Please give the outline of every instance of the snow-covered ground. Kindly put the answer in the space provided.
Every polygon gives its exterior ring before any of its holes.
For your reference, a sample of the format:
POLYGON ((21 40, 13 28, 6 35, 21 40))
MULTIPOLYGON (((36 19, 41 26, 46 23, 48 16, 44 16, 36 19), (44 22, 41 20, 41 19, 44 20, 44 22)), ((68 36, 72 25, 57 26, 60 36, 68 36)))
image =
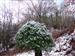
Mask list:
POLYGON ((30 52, 25 52, 17 54, 16 56, 34 56, 34 51, 28 51, 30 52))
MULTIPOLYGON (((15 22, 16 24, 17 18, 23 18, 21 14, 26 11, 27 11, 27 6, 24 5, 27 5, 26 2, 23 1, 23 2, 18 2, 18 1, 0 0, 0 20, 2 20, 4 17, 3 17, 3 13, 7 13, 7 16, 8 16, 8 13, 12 13, 13 16, 13 22, 15 22), (25 8, 26 8, 26 9, 25 8), (9 12, 8 11, 9 11, 9 12)), ((66 50, 67 50, 71 48, 71 46, 69 45, 70 40, 72 39, 72 37, 75 38, 75 30, 74 33, 71 34, 71 35, 66 34, 66 35, 60 37, 56 40, 56 42, 55 42, 56 46, 52 50, 51 52, 43 52, 43 56, 45 56, 46 55, 47 56, 47 55, 51 55, 51 56, 64 56, 66 52, 66 50)), ((26 56, 34 56, 34 51, 30 51, 30 52, 23 52, 23 53, 16 54, 16 56, 25 56, 26 55, 26 56)), ((75 10, 74 7, 75 7, 75 5, 69 7, 69 10, 70 10, 72 11, 75 10), (71 7, 71 8, 70 7, 71 7)), ((29 3, 29 2, 28 2, 29 3)), ((36 2, 35 2, 36 3, 36 2)), ((4 15, 5 15, 5 14, 4 15)))
MULTIPOLYGON (((71 47, 69 43, 70 43, 70 41, 72 38, 75 39, 75 31, 70 35, 67 34, 58 38, 55 43, 56 44, 55 47, 54 46, 51 52, 43 52, 43 56, 74 56, 72 55, 73 54, 65 55, 67 51, 67 50, 71 49, 71 47)), ((29 51, 31 52, 25 52, 17 54, 15 55, 18 56, 35 56, 34 51, 29 51)))

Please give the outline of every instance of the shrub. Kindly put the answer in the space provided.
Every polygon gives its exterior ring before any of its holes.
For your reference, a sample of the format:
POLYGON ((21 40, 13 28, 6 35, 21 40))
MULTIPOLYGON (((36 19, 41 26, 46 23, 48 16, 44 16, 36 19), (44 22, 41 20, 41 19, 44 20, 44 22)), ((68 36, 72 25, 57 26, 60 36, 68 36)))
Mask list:
POLYGON ((39 22, 32 21, 28 21, 27 23, 22 26, 19 30, 16 35, 16 46, 20 48, 26 48, 33 49, 35 52, 35 56, 42 56, 42 50, 46 50, 50 49, 52 49, 50 48, 54 46, 54 42, 52 38, 51 33, 49 33, 49 32, 44 24, 40 24, 39 22))

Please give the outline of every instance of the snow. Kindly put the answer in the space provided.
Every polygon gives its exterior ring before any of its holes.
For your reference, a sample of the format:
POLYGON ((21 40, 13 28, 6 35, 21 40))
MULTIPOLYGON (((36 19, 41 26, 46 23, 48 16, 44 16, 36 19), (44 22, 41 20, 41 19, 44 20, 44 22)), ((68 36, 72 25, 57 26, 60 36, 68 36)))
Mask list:
POLYGON ((25 52, 17 54, 16 56, 34 56, 34 51, 29 51, 31 52, 25 52))
MULTIPOLYGON (((75 29, 74 32, 70 35, 67 34, 58 38, 55 43, 56 44, 55 47, 54 46, 51 52, 43 52, 43 56, 73 56, 71 53, 67 55, 65 55, 68 49, 69 51, 71 48, 70 44, 69 44, 71 39, 74 38, 75 38, 75 29)), ((34 51, 29 52, 31 53, 26 52, 20 53, 15 55, 18 56, 26 56, 24 55, 29 56, 34 56, 34 51)), ((73 54, 75 51, 72 51, 73 54)))
MULTIPOLYGON (((45 56, 46 53, 47 55, 47 53, 52 56, 64 56, 66 52, 67 49, 71 48, 70 44, 69 46, 69 43, 72 38, 75 39, 75 31, 70 35, 67 34, 58 38, 55 43, 56 44, 55 48, 54 46, 51 52, 49 52, 45 53, 47 52, 43 53, 43 56, 45 56)), ((8 0, 4 1, 6 0, 0 0, 0 9, 1 13, 0 11, 0 17, 2 21, 2 16, 1 16, 3 13, 3 9, 5 9, 4 6, 5 3, 6 8, 13 12, 13 19, 14 17, 13 22, 15 22, 16 24, 17 19, 16 18, 21 16, 22 19, 23 17, 22 18, 21 13, 27 11, 25 8, 27 8, 27 6, 27 5, 25 3, 23 0, 23 2, 19 2, 15 1, 12 2, 8 0), (22 5, 26 5, 25 7, 22 5), (19 12, 19 16, 18 14, 19 12), (16 4, 16 5, 15 6, 15 4, 16 4), (19 9, 18 10, 18 8, 19 8, 19 9), (23 9, 24 8, 24 11, 23 9)), ((26 56, 24 55, 29 56, 34 56, 34 51, 30 51, 30 54, 29 52, 25 52, 17 54, 15 55, 18 56, 26 56)), ((68 6, 69 9, 67 10, 72 11, 74 11, 75 9, 75 5, 71 6, 70 5, 70 9, 68 6)), ((68 56, 72 56, 70 53, 68 56)), ((28 3, 30 2, 25 2, 27 3, 28 3)), ((32 23, 34 23, 33 21, 32 23)))
MULTIPOLYGON (((43 50, 43 54, 42 52, 43 56, 72 56, 72 54, 65 55, 67 51, 67 50, 71 49, 70 43, 69 45, 71 39, 74 38, 75 34, 75 29, 74 32, 70 35, 67 34, 63 36, 59 37, 55 43, 56 44, 55 47, 54 46, 51 52, 45 52, 43 50)), ((20 53, 15 55, 18 56, 26 56, 24 55, 29 56, 34 56, 34 51, 30 51, 30 53, 26 52, 20 53)), ((75 51, 74 50, 74 52, 75 52, 75 51)), ((72 51, 72 53, 73 53, 73 52, 72 51)))

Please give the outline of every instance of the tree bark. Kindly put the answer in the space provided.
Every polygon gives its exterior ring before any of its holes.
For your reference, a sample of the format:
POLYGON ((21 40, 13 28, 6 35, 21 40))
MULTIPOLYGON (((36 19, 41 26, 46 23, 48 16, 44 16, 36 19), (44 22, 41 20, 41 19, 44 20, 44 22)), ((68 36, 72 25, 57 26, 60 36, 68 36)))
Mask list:
POLYGON ((42 56, 42 52, 39 48, 39 50, 35 50, 35 56, 42 56))

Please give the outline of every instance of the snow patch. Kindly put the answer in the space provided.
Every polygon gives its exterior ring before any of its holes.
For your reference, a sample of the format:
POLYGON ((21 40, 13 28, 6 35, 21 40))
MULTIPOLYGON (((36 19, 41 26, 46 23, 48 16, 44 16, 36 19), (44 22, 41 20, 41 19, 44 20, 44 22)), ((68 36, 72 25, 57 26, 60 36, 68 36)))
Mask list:
MULTIPOLYGON (((65 55, 67 51, 67 50, 71 49, 70 43, 69 45, 71 39, 74 38, 75 38, 75 31, 70 35, 66 34, 66 35, 59 37, 55 43, 55 48, 54 46, 51 52, 43 52, 43 56, 74 56, 71 54, 65 55)), ((25 52, 17 54, 15 55, 18 56, 26 56, 24 55, 29 56, 34 56, 34 51, 29 52, 31 53, 26 52, 25 54, 25 52)))

